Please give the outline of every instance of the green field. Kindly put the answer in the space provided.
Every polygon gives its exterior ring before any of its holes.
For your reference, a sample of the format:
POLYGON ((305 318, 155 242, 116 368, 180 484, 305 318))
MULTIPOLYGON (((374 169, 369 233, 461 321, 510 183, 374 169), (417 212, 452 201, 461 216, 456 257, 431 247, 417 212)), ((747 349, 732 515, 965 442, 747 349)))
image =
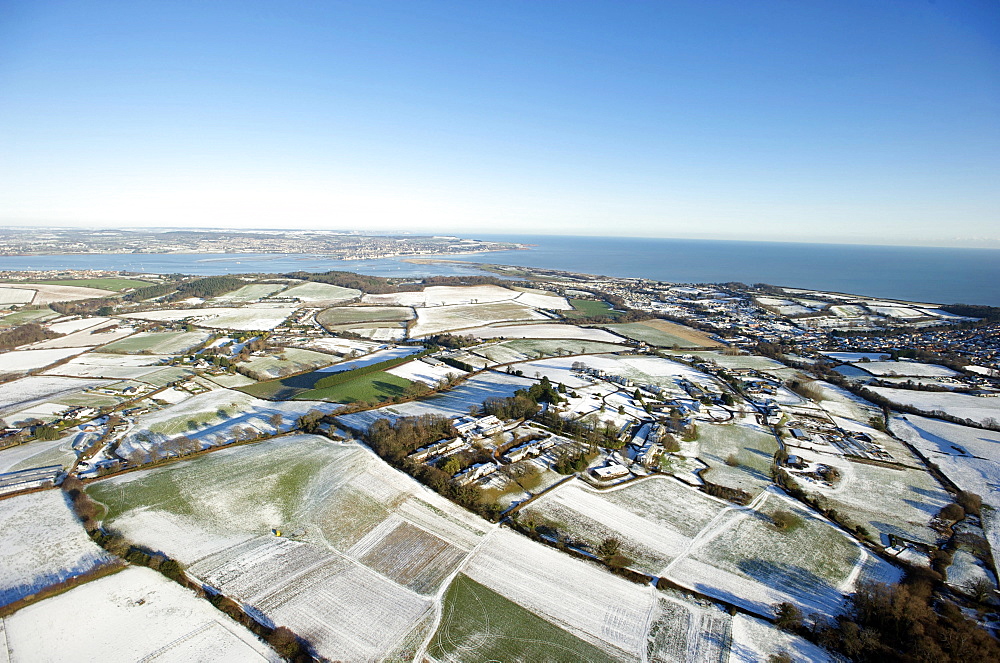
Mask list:
POLYGON ((5 326, 15 326, 33 322, 39 322, 58 317, 60 315, 47 307, 39 310, 21 310, 11 313, 0 318, 0 325, 5 326))
POLYGON ((616 318, 622 314, 622 312, 613 310, 613 306, 602 300, 569 299, 569 303, 573 306, 573 310, 569 311, 563 311, 562 314, 568 319, 588 317, 596 317, 600 316, 616 318))
MULTIPOLYGON (((325 445, 318 439, 302 439, 297 445, 274 444, 235 448, 206 455, 189 462, 167 466, 130 477, 124 481, 98 482, 87 486, 87 492, 105 507, 104 520, 111 521, 127 512, 151 508, 210 522, 231 513, 238 518, 242 514, 251 520, 263 517, 254 515, 278 512, 284 521, 291 521, 304 502, 308 483, 340 454, 338 449, 325 445)), ((283 523, 260 523, 261 534, 269 527, 283 523)))
POLYGON ((707 481, 728 487, 746 490, 754 495, 771 484, 770 471, 773 455, 779 449, 774 435, 740 424, 716 424, 700 423, 698 427, 699 435, 698 441, 699 451, 698 457, 710 466, 703 476, 707 481), (731 466, 726 463, 730 456, 735 457, 737 465, 731 466))
POLYGON ((575 663, 579 661, 598 662, 616 660, 610 655, 540 617, 460 573, 444 595, 441 622, 428 648, 428 654, 439 661, 502 661, 506 663, 562 662, 575 663))
POLYGON ((325 327, 362 323, 383 322, 404 322, 415 317, 413 309, 406 307, 357 306, 359 307, 337 307, 324 310, 316 316, 317 322, 325 327))
POLYGON ((155 354, 181 354, 206 342, 212 336, 208 333, 199 331, 195 332, 142 332, 121 340, 109 344, 102 348, 102 352, 124 354, 138 354, 142 353, 155 354))
MULTIPOLYGON (((670 348, 674 346, 683 347, 703 347, 707 345, 720 345, 711 341, 695 341, 693 336, 684 337, 679 334, 675 334, 663 329, 659 329, 644 323, 624 323, 625 324, 602 325, 608 330, 631 339, 641 341, 653 346, 670 348)), ((701 334, 695 330, 690 330, 694 334, 701 334)), ((683 329, 678 325, 678 329, 683 329)))
POLYGON ((239 365, 259 380, 275 379, 294 374, 331 365, 339 359, 334 356, 319 352, 297 348, 283 348, 275 351, 277 355, 262 357, 253 357, 239 365))
POLYGON ((382 401, 404 395, 405 390, 411 383, 410 381, 385 372, 377 372, 360 376, 347 382, 329 387, 309 390, 292 396, 296 400, 320 400, 343 403, 382 401))
POLYGON ((71 286, 92 288, 115 291, 122 291, 128 289, 134 289, 146 287, 152 284, 150 281, 109 277, 107 278, 79 279, 67 280, 44 280, 31 282, 38 284, 71 286))
POLYGON ((269 283, 253 283, 244 286, 233 291, 215 297, 213 301, 226 302, 253 302, 277 293, 285 288, 287 284, 269 283))

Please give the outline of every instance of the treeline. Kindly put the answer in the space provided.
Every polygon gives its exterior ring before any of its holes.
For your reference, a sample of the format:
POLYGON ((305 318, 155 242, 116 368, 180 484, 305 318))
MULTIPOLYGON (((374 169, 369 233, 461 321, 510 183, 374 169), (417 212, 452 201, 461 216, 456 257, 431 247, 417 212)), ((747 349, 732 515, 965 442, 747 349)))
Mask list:
POLYGON ((34 343, 63 336, 64 335, 47 329, 36 323, 29 323, 18 326, 6 331, 0 332, 0 349, 7 349, 27 344, 34 343))
POLYGON ((397 285, 389 279, 385 277, 363 275, 350 272, 334 270, 322 273, 312 273, 300 271, 284 274, 283 277, 329 284, 345 288, 355 289, 370 294, 387 294, 400 291, 397 285))
POLYGON ((868 663, 980 663, 1000 660, 1000 643, 951 601, 935 594, 935 582, 928 572, 913 571, 897 586, 862 580, 849 600, 847 613, 834 619, 811 614, 809 623, 805 623, 799 610, 791 604, 781 604, 776 608, 778 626, 806 637, 829 650, 842 654, 853 661, 868 663))
POLYGON ((391 359, 354 369, 334 373, 327 377, 322 378, 313 385, 312 389, 323 389, 352 381, 361 376, 380 372, 414 360, 426 355, 430 351, 426 350, 414 355, 410 355, 391 359))
POLYGON ((244 279, 234 276, 225 275, 207 277, 181 283, 164 283, 138 289, 126 295, 125 299, 129 301, 142 301, 157 298, 166 297, 169 302, 191 297, 207 299, 235 290, 247 284, 244 279))
POLYGON ((959 316, 979 318, 983 321, 994 322, 1000 322, 1000 307, 966 304, 959 303, 941 306, 939 310, 959 316))
POLYGON ((540 381, 527 389, 518 389, 511 397, 491 397, 484 400, 482 409, 487 414, 495 416, 501 420, 526 419, 536 415, 540 409, 539 403, 557 404, 565 400, 558 394, 558 388, 553 385, 546 375, 540 381))

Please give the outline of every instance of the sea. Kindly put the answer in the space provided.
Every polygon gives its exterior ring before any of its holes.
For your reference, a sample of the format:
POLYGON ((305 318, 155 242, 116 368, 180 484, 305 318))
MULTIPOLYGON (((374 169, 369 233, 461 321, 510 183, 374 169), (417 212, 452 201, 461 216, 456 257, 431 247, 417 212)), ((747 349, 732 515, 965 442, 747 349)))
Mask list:
POLYGON ((530 247, 525 250, 439 256, 442 262, 423 262, 435 256, 420 256, 420 263, 404 257, 366 260, 337 260, 318 255, 288 254, 127 254, 0 256, 0 270, 101 269, 165 274, 180 273, 203 275, 341 270, 373 275, 413 278, 435 275, 481 274, 475 263, 517 265, 619 277, 640 277, 676 283, 758 283, 936 304, 961 303, 1000 306, 1000 249, 885 246, 680 239, 535 235, 475 235, 468 235, 478 239, 523 243, 530 247))

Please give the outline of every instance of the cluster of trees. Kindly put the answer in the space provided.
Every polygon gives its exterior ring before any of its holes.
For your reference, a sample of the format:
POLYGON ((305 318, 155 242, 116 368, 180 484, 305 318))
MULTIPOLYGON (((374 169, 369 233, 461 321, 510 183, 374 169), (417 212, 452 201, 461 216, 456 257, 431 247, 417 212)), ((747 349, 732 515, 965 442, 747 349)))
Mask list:
POLYGON ((0 349, 7 349, 26 344, 38 342, 63 336, 64 335, 47 329, 36 323, 27 323, 2 332, 0 332, 0 349))
POLYGON ((341 287, 354 289, 373 294, 385 294, 397 292, 399 289, 394 282, 385 277, 362 275, 349 272, 333 270, 323 273, 313 273, 298 271, 282 275, 288 278, 324 283, 341 287))
POLYGON ((365 436, 368 443, 379 456, 398 467, 406 456, 421 447, 442 439, 458 437, 458 433, 449 417, 438 415, 422 415, 415 417, 400 417, 393 422, 386 418, 378 419, 369 427, 365 436))
POLYGON ((442 333, 429 336, 424 339, 424 344, 453 349, 458 349, 470 346, 480 341, 471 335, 455 335, 448 333, 442 333))
POLYGON ((926 574, 912 573, 900 585, 890 585, 867 581, 860 582, 851 598, 848 613, 834 620, 818 615, 812 615, 807 625, 798 609, 790 604, 781 604, 776 609, 776 621, 780 627, 804 636, 833 651, 839 652, 853 661, 872 662, 980 663, 984 661, 1000 660, 1000 643, 973 620, 965 616, 956 604, 935 594, 933 581, 926 574))
POLYGON ((539 403, 545 402, 553 404, 562 402, 563 398, 559 394, 558 390, 546 376, 538 383, 534 384, 527 390, 523 389, 517 390, 511 397, 491 397, 484 400, 482 408, 484 412, 504 420, 517 419, 525 419, 535 416, 540 410, 539 403))
POLYGON ((591 446, 588 451, 579 450, 575 451, 564 450, 559 453, 553 467, 554 470, 560 474, 567 475, 585 470, 597 455, 597 449, 591 446))

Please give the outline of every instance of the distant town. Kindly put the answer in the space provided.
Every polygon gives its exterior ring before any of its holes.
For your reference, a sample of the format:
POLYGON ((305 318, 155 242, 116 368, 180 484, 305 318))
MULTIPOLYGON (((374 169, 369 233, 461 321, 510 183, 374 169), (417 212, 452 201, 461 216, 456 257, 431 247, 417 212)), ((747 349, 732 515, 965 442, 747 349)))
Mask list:
POLYGON ((460 254, 518 249, 524 247, 513 243, 484 241, 445 236, 374 235, 351 232, 297 230, 245 231, 228 230, 206 231, 167 229, 161 231, 133 230, 36 229, 30 233, 20 229, 0 229, 0 256, 52 254, 131 254, 268 253, 320 255, 340 260, 358 260, 405 256, 460 254))

